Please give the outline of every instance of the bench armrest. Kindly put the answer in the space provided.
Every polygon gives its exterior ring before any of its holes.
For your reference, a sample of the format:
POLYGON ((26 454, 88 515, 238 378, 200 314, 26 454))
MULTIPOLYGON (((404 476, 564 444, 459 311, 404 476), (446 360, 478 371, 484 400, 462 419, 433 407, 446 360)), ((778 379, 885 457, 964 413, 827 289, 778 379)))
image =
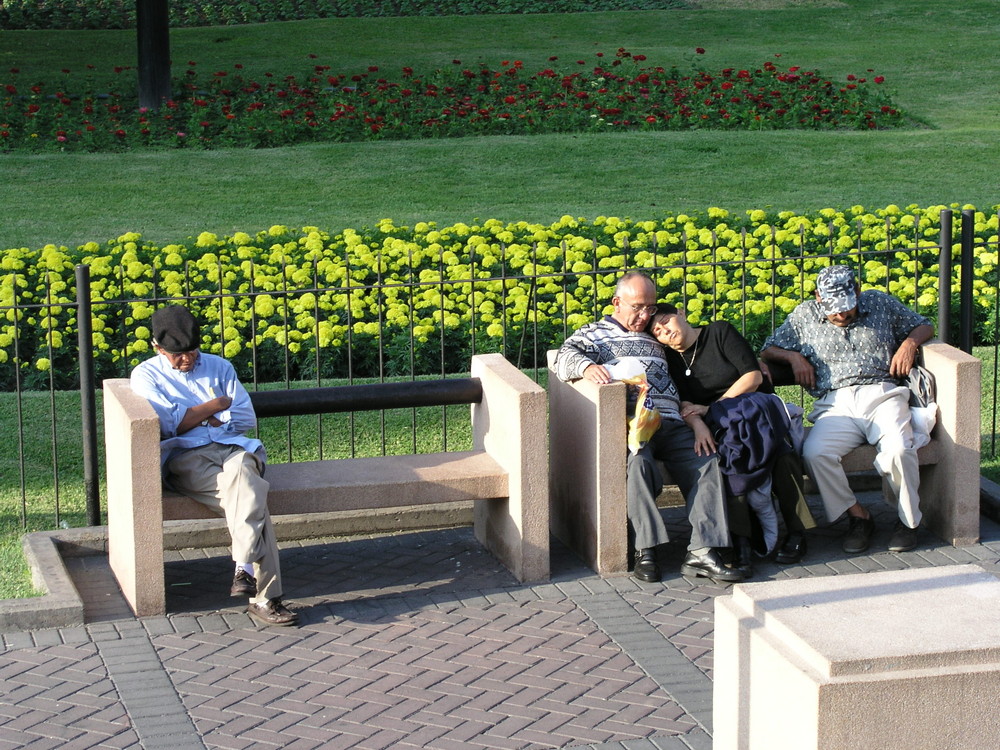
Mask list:
POLYGON ((922 346, 924 365, 935 377, 938 409, 938 419, 933 435, 939 445, 940 452, 937 466, 922 473, 920 493, 926 524, 939 536, 957 547, 977 542, 979 538, 981 364, 980 359, 933 338, 922 346))
POLYGON ((133 393, 128 379, 108 379, 103 382, 108 514, 108 543, 109 563, 127 599, 135 611, 144 615, 164 613, 161 477, 160 464, 160 427, 156 413, 146 399, 133 393))
POLYGON ((550 417, 550 514, 553 533, 602 576, 627 571, 627 514, 624 494, 627 445, 625 384, 617 382, 601 386, 584 379, 565 383, 557 377, 554 365, 556 352, 548 353, 548 382, 550 417))
POLYGON ((475 524, 480 541, 505 562, 519 580, 545 580, 549 573, 549 468, 547 438, 547 396, 545 390, 499 354, 473 355, 471 362, 471 376, 480 379, 483 391, 482 402, 472 405, 473 448, 485 451, 508 472, 509 492, 504 508, 492 503, 478 502, 475 507, 475 524))

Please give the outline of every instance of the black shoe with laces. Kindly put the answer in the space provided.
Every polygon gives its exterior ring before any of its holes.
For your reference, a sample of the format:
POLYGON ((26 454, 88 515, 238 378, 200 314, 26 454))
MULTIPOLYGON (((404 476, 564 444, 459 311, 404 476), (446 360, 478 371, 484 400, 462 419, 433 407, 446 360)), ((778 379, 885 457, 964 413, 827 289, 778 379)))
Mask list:
POLYGON ((717 551, 711 548, 705 554, 697 555, 689 551, 681 568, 682 575, 696 577, 707 577, 717 583, 733 583, 745 580, 743 573, 734 568, 729 568, 724 565, 717 551))
POLYGON ((912 550, 917 546, 917 529, 910 528, 901 521, 897 521, 895 529, 888 546, 889 551, 895 553, 904 552, 912 550))
POLYGON ((776 557, 777 562, 784 565, 798 563, 805 556, 807 549, 807 541, 805 535, 798 533, 790 533, 785 540, 780 549, 776 557))
POLYGON ((845 553, 852 554, 860 553, 865 551, 869 548, 871 539, 875 529, 875 524, 872 518, 863 518, 856 516, 850 516, 848 533, 843 542, 842 548, 845 553))

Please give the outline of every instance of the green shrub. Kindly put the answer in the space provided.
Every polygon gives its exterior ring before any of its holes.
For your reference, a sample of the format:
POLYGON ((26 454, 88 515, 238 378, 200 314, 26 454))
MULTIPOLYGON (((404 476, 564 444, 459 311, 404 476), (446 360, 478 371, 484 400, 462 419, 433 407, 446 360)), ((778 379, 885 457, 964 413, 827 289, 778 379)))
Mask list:
MULTIPOLYGON (((665 301, 684 306, 693 322, 729 319, 756 345, 802 300, 811 295, 816 270, 834 261, 857 267, 863 288, 880 288, 936 319, 939 221, 942 206, 866 210, 857 205, 843 212, 828 208, 811 215, 755 210, 738 217, 716 207, 699 216, 671 215, 644 221, 599 216, 592 221, 566 216, 551 225, 491 220, 473 224, 396 226, 388 219, 371 229, 330 232, 309 226, 296 231, 283 226, 221 238, 207 232, 185 243, 155 246, 130 233, 102 245, 92 242, 74 249, 49 245, 40 250, 12 249, 0 254, 0 388, 11 388, 17 377, 23 387, 73 387, 78 365, 74 267, 90 266, 94 354, 98 377, 123 376, 151 353, 148 317, 166 300, 186 301, 204 320, 203 349, 226 356, 257 381, 444 373, 464 370, 472 352, 499 351, 520 366, 532 366, 571 331, 607 311, 617 277, 627 268, 649 269, 665 301)), ((976 214, 975 314, 981 343, 995 338, 997 215, 976 214)))
MULTIPOLYGON (((168 0, 169 24, 174 27, 216 26, 339 17, 383 17, 543 13, 631 10, 658 10, 690 7, 684 0, 525 0, 217 0, 210 3, 197 0, 168 0)), ((0 29, 80 29, 119 29, 136 27, 136 3, 132 0, 0 0, 0 29)))

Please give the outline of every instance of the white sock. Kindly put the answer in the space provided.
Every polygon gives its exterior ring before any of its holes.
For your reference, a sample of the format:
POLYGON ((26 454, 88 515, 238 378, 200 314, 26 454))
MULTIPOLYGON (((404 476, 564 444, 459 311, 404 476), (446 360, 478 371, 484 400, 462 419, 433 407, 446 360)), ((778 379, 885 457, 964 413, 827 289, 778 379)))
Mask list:
POLYGON ((253 567, 252 563, 236 563, 236 568, 237 572, 242 568, 249 576, 253 577, 254 575, 253 567))
POLYGON ((711 548, 709 547, 703 547, 701 548, 688 550, 694 555, 697 556, 701 556, 707 553, 711 548))

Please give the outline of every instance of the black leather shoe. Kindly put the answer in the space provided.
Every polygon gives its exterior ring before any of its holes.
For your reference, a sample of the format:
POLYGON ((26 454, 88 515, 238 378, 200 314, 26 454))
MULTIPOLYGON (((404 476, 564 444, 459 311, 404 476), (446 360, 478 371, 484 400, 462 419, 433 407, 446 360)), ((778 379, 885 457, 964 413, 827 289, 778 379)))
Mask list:
POLYGON ((849 529, 847 535, 843 541, 842 548, 845 553, 852 554, 860 553, 866 551, 870 545, 870 541, 875 529, 875 524, 872 518, 863 518, 855 516, 851 516, 849 520, 849 529))
POLYGON ((698 577, 707 577, 717 583, 733 583, 745 580, 744 575, 737 569, 725 567, 718 554, 713 548, 706 553, 698 556, 689 551, 681 568, 682 575, 698 577))
POLYGON ((912 550, 917 546, 917 529, 913 529, 908 527, 899 520, 888 545, 888 550, 895 553, 904 552, 912 550))
POLYGON ((255 596, 257 592, 256 579, 247 573, 241 568, 235 574, 231 588, 231 596, 255 596))
POLYGON ((807 551, 807 542, 806 538, 803 534, 791 533, 786 538, 776 557, 776 562, 787 565, 797 563, 802 560, 807 551))
POLYGON ((291 626, 298 623, 298 614, 286 608, 279 599, 273 599, 263 605, 251 603, 248 608, 248 613, 251 618, 264 625, 291 626))
POLYGON ((661 575, 656 558, 655 549, 651 548, 641 549, 636 551, 636 558, 633 570, 633 576, 639 580, 645 582, 657 582, 661 580, 661 575))

